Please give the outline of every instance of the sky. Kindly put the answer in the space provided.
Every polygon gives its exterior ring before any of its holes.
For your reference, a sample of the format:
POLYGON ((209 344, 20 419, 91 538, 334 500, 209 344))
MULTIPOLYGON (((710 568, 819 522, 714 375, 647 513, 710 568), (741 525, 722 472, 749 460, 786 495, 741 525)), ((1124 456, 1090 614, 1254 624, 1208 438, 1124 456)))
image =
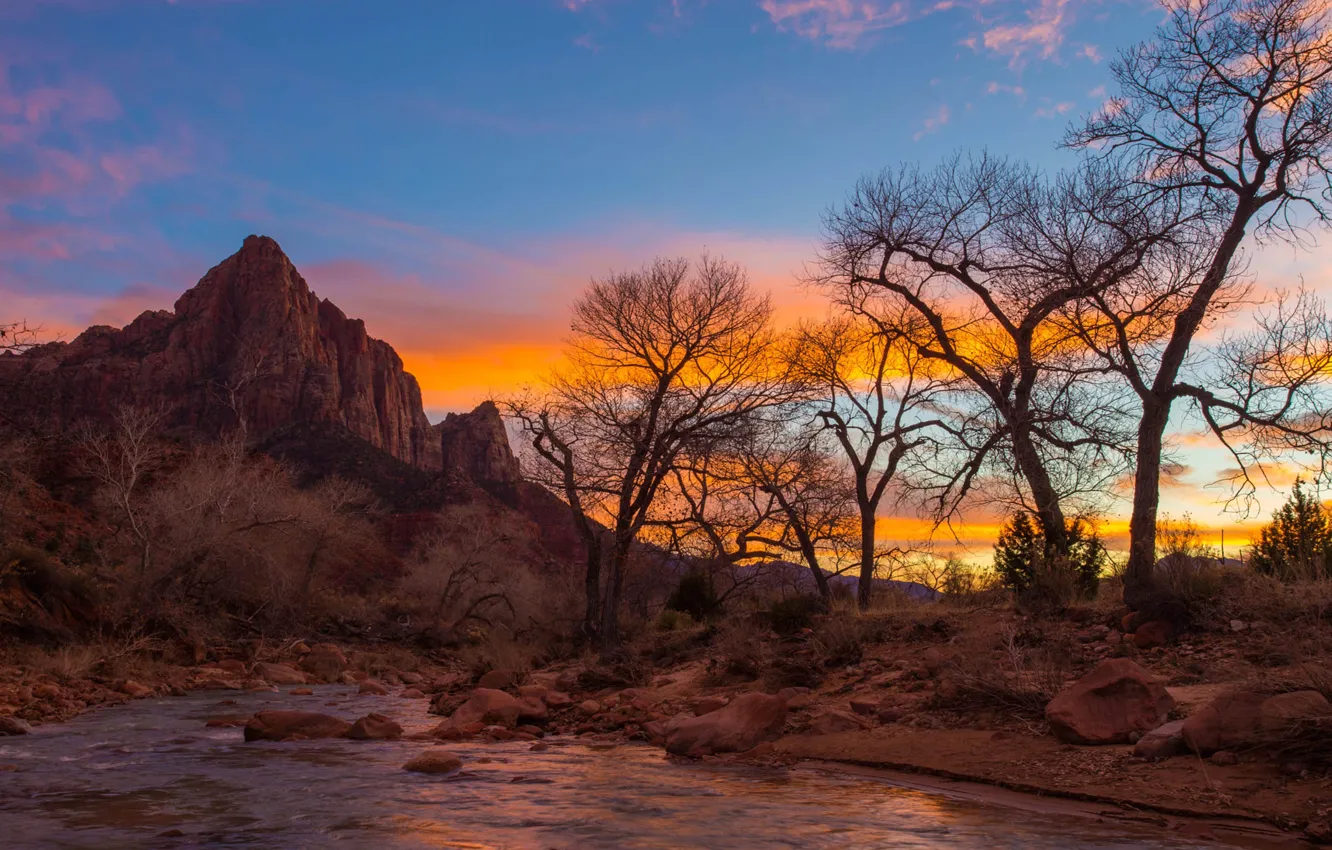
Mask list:
MULTIPOLYGON (((568 303, 589 279, 663 255, 711 254, 742 263, 788 319, 825 310, 797 281, 817 246, 821 217, 862 175, 904 162, 932 163, 956 150, 988 151, 1056 170, 1072 158, 1056 145, 1067 126, 1105 101, 1114 52, 1150 35, 1163 12, 1141 0, 383 0, 0 0, 0 314, 42 324, 48 334, 71 338, 90 323, 123 325, 144 309, 163 309, 253 232, 275 237, 314 289, 394 345, 420 382, 432 420, 531 381, 552 363, 567 327, 568 303)), ((1226 463, 1218 453, 1181 434, 1181 473, 1164 488, 1167 509, 1241 538, 1255 520, 1221 514, 1224 488, 1208 487, 1226 463)), ((1304 280, 1322 290, 1332 250, 1271 247, 1254 256, 1254 269, 1270 286, 1304 280)), ((991 521, 975 516, 963 541, 983 544, 993 533, 991 521)), ((1293 473, 1284 468, 1272 480, 1287 489, 1293 473)), ((1261 519, 1281 496, 1264 494, 1261 519)))

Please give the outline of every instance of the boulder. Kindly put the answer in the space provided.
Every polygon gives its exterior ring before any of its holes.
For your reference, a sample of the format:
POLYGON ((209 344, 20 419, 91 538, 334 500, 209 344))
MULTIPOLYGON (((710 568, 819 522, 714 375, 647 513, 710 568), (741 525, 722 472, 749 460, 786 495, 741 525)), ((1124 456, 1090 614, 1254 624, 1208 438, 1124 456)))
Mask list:
POLYGON ((277 663, 260 662, 255 664, 254 671, 256 675, 268 682, 277 685, 301 685, 306 683, 306 677, 304 673, 288 665, 277 663))
POLYGON ((300 662, 301 669, 311 674, 320 681, 328 683, 335 683, 339 681, 346 667, 347 659, 340 649, 332 644, 323 643, 314 645, 300 662))
POLYGON ((557 677, 555 683, 556 689, 566 692, 572 691, 578 688, 579 682, 579 671, 567 670, 560 673, 557 677))
POLYGON ((399 698, 410 699, 422 699, 426 697, 424 693, 418 689, 414 688, 408 688, 399 693, 399 698))
POLYGON ((544 701, 548 708, 561 708, 566 707, 572 704, 573 700, 566 692, 550 690, 545 694, 544 701))
POLYGON ((205 724, 205 728, 233 728, 242 727, 246 725, 249 719, 246 715, 228 715, 208 719, 205 724))
POLYGON ((1174 705, 1174 700, 1163 685, 1140 666, 1128 659, 1112 659, 1101 662, 1089 673, 1059 693, 1046 707, 1045 716, 1056 737, 1065 743, 1084 744, 1128 744, 1133 733, 1144 734, 1160 726, 1174 705))
POLYGON ((477 688, 466 701, 453 712, 448 719, 442 722, 436 729, 461 728, 474 723, 512 727, 517 725, 520 719, 539 713, 544 720, 545 710, 544 705, 519 699, 499 690, 484 688, 477 688))
POLYGON ((1332 718, 1332 705, 1319 691, 1306 690, 1285 693, 1270 697, 1259 705, 1259 728, 1266 734, 1278 734, 1302 721, 1316 718, 1327 719, 1332 718))
POLYGON ((295 688, 287 692, 289 695, 298 696, 312 696, 315 692, 310 688, 303 687, 299 688, 295 688))
POLYGON ((245 741, 330 738, 343 737, 350 731, 351 724, 332 716, 315 712, 283 710, 258 711, 245 726, 244 737, 245 741))
POLYGON ((868 717, 874 716, 878 713, 881 701, 877 698, 871 697, 856 697, 849 700, 849 707, 854 714, 868 717))
POLYGON ((776 696, 754 692, 735 697, 725 707, 701 716, 680 715, 668 724, 666 738, 666 749, 673 754, 703 755, 724 752, 744 752, 763 742, 780 736, 786 720, 786 701, 776 696))
POLYGON ((1252 742, 1260 729, 1260 708, 1269 697, 1259 693, 1243 691, 1235 691, 1220 696, 1188 717, 1181 732, 1185 743, 1191 751, 1206 756, 1218 751, 1244 745, 1252 742))
POLYGON ((1187 750, 1182 733, 1185 720, 1177 720, 1166 723, 1147 733, 1136 743, 1133 754, 1140 759, 1155 760, 1169 758, 1185 754, 1187 750))
POLYGON ((585 700, 578 705, 578 711, 583 714, 590 717, 599 713, 602 708, 601 704, 595 700, 585 700))
POLYGON ((549 690, 545 686, 536 684, 530 684, 518 687, 518 693, 521 698, 540 700, 544 702, 549 694, 549 690))
POLYGON ((372 679, 366 679, 360 683, 358 690, 359 694, 364 695, 387 696, 389 693, 388 687, 377 681, 372 679))
POLYGON ((355 721, 344 737, 355 740, 395 740, 401 737, 404 731, 402 726, 382 714, 372 713, 355 721))
POLYGON ((0 716, 0 736, 15 736, 28 734, 31 730, 29 724, 19 718, 11 716, 0 716))
POLYGON ((430 748, 420 753, 403 765, 403 769, 409 771, 430 774, 446 774, 455 772, 461 769, 462 761, 457 755, 448 750, 441 748, 430 748))
POLYGON ((1144 623, 1138 626, 1133 636, 1133 643, 1139 649, 1148 649, 1165 645, 1169 640, 1172 634, 1172 630, 1169 624, 1163 621, 1157 620, 1144 623))
POLYGON ((118 689, 120 692, 134 698, 141 698, 150 696, 154 694, 154 689, 132 680, 127 680, 120 685, 118 689))
POLYGON ((477 686, 481 688, 500 690, 513 687, 516 682, 516 676, 513 671, 498 669, 487 671, 478 681, 477 686))
POLYGON ((729 701, 726 697, 718 696, 710 696, 700 698, 694 701, 692 708, 693 712, 697 716, 716 711, 724 707, 729 701))

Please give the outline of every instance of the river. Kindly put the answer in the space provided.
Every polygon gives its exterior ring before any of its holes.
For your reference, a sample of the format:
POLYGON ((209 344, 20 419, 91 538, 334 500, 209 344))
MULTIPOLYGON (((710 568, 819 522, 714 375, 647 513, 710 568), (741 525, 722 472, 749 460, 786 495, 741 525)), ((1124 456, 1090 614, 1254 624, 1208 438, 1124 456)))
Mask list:
POLYGON ((1014 810, 904 788, 870 778, 815 770, 780 770, 676 762, 650 746, 598 746, 553 737, 546 752, 530 752, 526 743, 448 745, 466 762, 462 774, 448 778, 403 772, 401 765, 428 743, 318 741, 244 744, 240 728, 205 728, 206 718, 281 707, 320 710, 351 719, 376 710, 391 715, 412 732, 434 725, 424 700, 356 696, 347 688, 329 686, 306 698, 275 693, 197 693, 187 697, 137 701, 92 712, 65 724, 42 726, 26 737, 0 738, 0 764, 18 768, 0 774, 0 847, 7 848, 481 848, 808 848, 1009 848, 1065 850, 1204 847, 1088 818, 1014 810))

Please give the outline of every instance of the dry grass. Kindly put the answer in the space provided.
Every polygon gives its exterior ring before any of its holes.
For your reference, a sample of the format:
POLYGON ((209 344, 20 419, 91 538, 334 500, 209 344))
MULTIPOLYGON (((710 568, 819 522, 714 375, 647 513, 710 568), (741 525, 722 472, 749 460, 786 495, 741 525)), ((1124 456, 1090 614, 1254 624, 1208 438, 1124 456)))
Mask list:
POLYGON ((1026 646, 1019 631, 1011 625, 1001 629, 997 656, 988 646, 967 646, 945 673, 945 681, 933 698, 934 706, 943 710, 964 711, 993 710, 1027 719, 1041 719, 1049 701, 1065 686, 1072 668, 1068 653, 1047 644, 1035 647, 1026 646))

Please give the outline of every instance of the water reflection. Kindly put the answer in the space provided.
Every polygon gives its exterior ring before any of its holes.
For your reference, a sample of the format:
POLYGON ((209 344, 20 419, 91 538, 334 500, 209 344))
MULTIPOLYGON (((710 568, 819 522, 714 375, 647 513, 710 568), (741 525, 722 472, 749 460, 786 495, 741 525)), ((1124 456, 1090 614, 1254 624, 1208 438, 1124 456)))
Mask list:
POLYGON ((650 747, 622 747, 607 752, 556 738, 547 752, 529 752, 526 744, 454 745, 467 766, 453 779, 405 773, 400 766, 425 744, 339 741, 244 744, 240 728, 204 728, 206 718, 276 707, 318 708, 350 719, 373 710, 391 714, 410 731, 428 728, 436 719, 425 714, 425 702, 349 695, 346 688, 321 688, 317 699, 270 694, 216 695, 138 702, 90 714, 62 726, 44 727, 26 738, 0 739, 0 763, 17 764, 18 772, 0 773, 0 845, 9 848, 267 847, 436 848, 749 848, 1045 848, 1065 850, 1191 846, 1151 832, 1137 833, 1087 820, 1016 812, 899 788, 859 777, 674 763, 650 747))

